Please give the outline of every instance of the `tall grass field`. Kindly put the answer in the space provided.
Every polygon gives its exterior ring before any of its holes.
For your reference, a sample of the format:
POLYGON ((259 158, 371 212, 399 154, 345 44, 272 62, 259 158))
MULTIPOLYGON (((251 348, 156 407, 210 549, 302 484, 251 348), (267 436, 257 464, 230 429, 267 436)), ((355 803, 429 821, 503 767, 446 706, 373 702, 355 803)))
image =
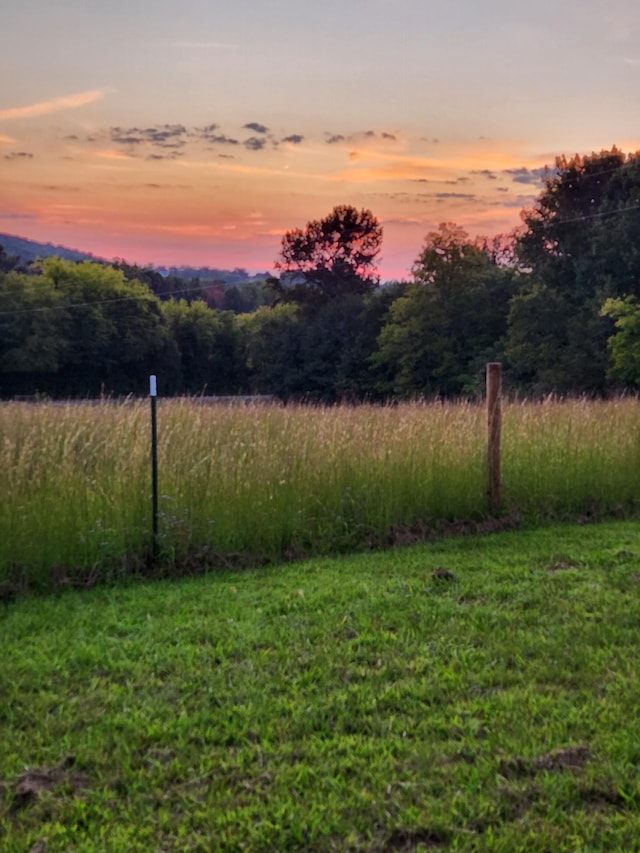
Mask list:
MULTIPOLYGON (((159 520, 158 565, 170 568, 233 566, 410 542, 449 525, 478 523, 489 516, 486 492, 486 414, 482 404, 448 403, 322 407, 266 405, 206 406, 195 400, 166 401, 158 405, 159 520)), ((152 546, 150 412, 147 400, 117 404, 0 404, 0 580, 43 588, 57 582, 85 584, 145 569, 152 546)), ((584 400, 505 404, 503 408, 503 517, 527 519, 632 512, 640 495, 640 403, 634 397, 598 402, 584 400)))

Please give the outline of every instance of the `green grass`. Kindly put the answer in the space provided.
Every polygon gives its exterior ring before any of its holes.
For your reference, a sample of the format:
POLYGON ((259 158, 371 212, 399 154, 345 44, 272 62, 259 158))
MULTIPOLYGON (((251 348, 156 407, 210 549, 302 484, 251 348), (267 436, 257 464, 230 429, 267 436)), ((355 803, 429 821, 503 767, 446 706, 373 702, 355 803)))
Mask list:
MULTIPOLYGON (((167 573, 217 566, 260 564, 293 557, 341 553, 416 540, 450 525, 481 521, 489 516, 485 491, 485 414, 483 406, 460 403, 321 408, 297 406, 204 407, 192 401, 161 401, 158 414, 160 510, 159 529, 160 564, 167 573)), ((148 570, 151 536, 149 403, 131 401, 122 406, 0 404, 0 578, 39 589, 65 583, 90 584, 148 570)), ((505 404, 503 420, 504 516, 532 522, 585 515, 629 514, 637 511, 640 488, 640 402, 629 398, 604 402, 577 401, 505 404)))
POLYGON ((640 671, 636 663, 640 620, 640 529, 630 522, 558 527, 442 541, 411 548, 167 582, 141 583, 22 599, 0 607, 3 665, 0 671, 0 849, 24 852, 45 838, 48 851, 421 851, 630 851, 640 836, 640 671))

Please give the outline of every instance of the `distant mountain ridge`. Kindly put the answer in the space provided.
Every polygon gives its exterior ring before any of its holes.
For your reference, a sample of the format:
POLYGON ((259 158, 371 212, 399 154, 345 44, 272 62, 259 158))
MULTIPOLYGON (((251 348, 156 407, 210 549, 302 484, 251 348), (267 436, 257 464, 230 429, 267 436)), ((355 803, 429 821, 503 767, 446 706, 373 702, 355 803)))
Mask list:
POLYGON ((23 262, 31 262, 40 258, 53 257, 53 256, 75 261, 91 260, 101 262, 107 261, 90 253, 82 252, 62 246, 49 243, 41 243, 12 235, 0 233, 0 244, 7 254, 19 257, 23 262))
MULTIPOLYGON (((0 232, 0 245, 8 255, 16 256, 24 263, 29 263, 39 259, 50 257, 58 257, 72 261, 82 261, 86 260, 101 263, 110 263, 114 262, 89 253, 50 243, 43 243, 0 232)), ((173 275, 189 279, 196 278, 219 281, 225 284, 238 284, 248 280, 258 280, 268 277, 268 272, 251 275, 244 269, 225 270, 215 268, 182 266, 178 267, 161 265, 157 266, 151 265, 144 268, 155 270, 164 276, 173 275)))

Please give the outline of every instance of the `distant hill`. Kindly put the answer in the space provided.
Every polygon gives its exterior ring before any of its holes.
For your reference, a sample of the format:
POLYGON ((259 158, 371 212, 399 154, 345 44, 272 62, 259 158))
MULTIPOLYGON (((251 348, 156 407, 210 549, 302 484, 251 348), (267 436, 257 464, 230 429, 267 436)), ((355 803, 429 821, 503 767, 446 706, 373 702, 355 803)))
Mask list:
MULTIPOLYGON (((92 254, 49 243, 42 243, 7 234, 0 233, 0 245, 8 255, 16 256, 24 263, 29 263, 38 259, 54 256, 73 261, 82 261, 86 260, 105 263, 111 262, 92 254)), ((206 267, 195 268, 187 266, 176 267, 156 266, 149 267, 155 270, 165 277, 169 275, 177 276, 188 279, 198 278, 204 280, 213 280, 227 285, 236 285, 246 281, 259 280, 269 277, 269 272, 252 275, 242 268, 228 270, 206 267)))
POLYGON ((254 274, 250 274, 245 268, 236 268, 232 270, 228 270, 206 267, 202 267, 196 268, 188 266, 178 267, 171 267, 159 266, 161 267, 153 267, 165 277, 171 275, 189 279, 197 278, 204 281, 211 281, 228 285, 238 285, 248 281, 256 281, 263 280, 271 276, 269 272, 261 272, 254 274))
POLYGON ((42 258, 56 256, 67 260, 80 261, 86 260, 101 261, 105 260, 91 254, 48 243, 45 244, 11 235, 0 233, 0 244, 7 254, 19 257, 24 262, 29 262, 42 258))

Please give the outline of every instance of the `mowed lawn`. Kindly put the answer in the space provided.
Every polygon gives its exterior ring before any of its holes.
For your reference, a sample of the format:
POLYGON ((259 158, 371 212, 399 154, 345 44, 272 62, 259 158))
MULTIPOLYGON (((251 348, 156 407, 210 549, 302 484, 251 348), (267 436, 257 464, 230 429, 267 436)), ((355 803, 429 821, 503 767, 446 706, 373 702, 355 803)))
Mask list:
POLYGON ((627 522, 519 531, 454 539, 403 549, 169 582, 129 584, 0 603, 0 848, 4 851, 427 851, 631 851, 640 844, 640 525, 627 522))

